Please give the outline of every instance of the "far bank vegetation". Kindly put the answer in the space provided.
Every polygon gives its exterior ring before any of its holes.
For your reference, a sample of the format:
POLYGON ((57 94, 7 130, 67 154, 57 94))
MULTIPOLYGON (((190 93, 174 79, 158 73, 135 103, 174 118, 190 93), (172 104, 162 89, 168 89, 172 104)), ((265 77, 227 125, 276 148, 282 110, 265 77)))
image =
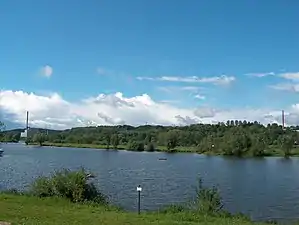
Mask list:
MULTIPOLYGON (((195 152, 216 155, 241 156, 267 156, 278 155, 287 157, 294 155, 299 155, 297 148, 297 144, 299 140, 299 136, 297 131, 298 127, 288 127, 284 129, 280 126, 276 124, 268 124, 266 127, 256 122, 232 120, 225 123, 219 123, 214 125, 206 124, 196 124, 188 126, 153 126, 149 125, 134 127, 126 125, 118 126, 80 127, 59 131, 55 130, 31 129, 27 142, 42 145, 46 145, 78 147, 90 147, 110 149, 124 149, 138 151, 195 152)), ((20 139, 20 130, 15 130, 2 133, 1 137, 2 141, 10 141, 20 139)))

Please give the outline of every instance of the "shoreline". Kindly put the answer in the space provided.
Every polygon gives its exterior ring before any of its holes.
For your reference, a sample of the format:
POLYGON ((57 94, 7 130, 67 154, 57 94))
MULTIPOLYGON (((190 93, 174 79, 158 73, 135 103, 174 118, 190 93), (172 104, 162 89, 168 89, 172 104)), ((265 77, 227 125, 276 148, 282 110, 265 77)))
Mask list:
MULTIPOLYGON (((42 144, 42 146, 57 147, 76 148, 86 148, 93 149, 117 151, 122 151, 120 150, 135 152, 156 152, 175 153, 191 153, 202 154, 200 153, 199 153, 194 150, 190 150, 190 148, 193 149, 191 148, 195 149, 195 147, 186 147, 176 148, 173 150, 168 151, 166 147, 162 146, 160 146, 153 151, 148 151, 144 150, 142 151, 132 150, 128 149, 126 145, 118 145, 118 147, 116 149, 111 146, 108 149, 106 145, 90 144, 86 144, 66 143, 58 143, 46 142, 42 144)), ((37 143, 29 143, 28 145, 36 146, 40 144, 37 143)))
POLYGON ((62 198, 49 197, 41 198, 23 195, 0 193, 0 202, 1 216, 0 221, 6 221, 15 224, 24 224, 25 220, 29 224, 84 224, 96 224, 119 225, 125 224, 138 225, 149 225, 159 223, 167 225, 176 224, 184 224, 189 225, 196 224, 215 225, 238 224, 250 225, 253 224, 267 224, 262 221, 255 222, 246 217, 237 215, 225 216, 208 215, 200 214, 194 215, 194 213, 188 212, 173 211, 165 212, 160 211, 154 212, 143 212, 143 210, 139 216, 136 212, 128 212, 115 208, 98 205, 74 203, 62 198))
MULTIPOLYGON (((84 148, 93 149, 117 151, 143 152, 156 152, 173 154, 176 153, 190 153, 209 156, 217 156, 232 157, 236 158, 238 156, 229 155, 225 155, 221 153, 213 152, 205 152, 201 153, 195 150, 196 147, 178 147, 173 150, 168 151, 166 147, 164 146, 159 146, 153 151, 139 151, 131 150, 127 149, 127 146, 123 145, 118 145, 117 149, 110 147, 108 150, 106 145, 91 144, 87 144, 65 143, 58 143, 46 142, 41 146, 56 147, 61 148, 65 147, 66 148, 84 148)), ((271 148, 267 150, 266 150, 264 156, 257 156, 247 155, 241 156, 238 158, 258 158, 279 157, 284 157, 284 155, 282 151, 277 148, 271 148)), ((290 157, 299 157, 299 148, 293 148, 290 157)), ((29 145, 35 146, 40 145, 37 143, 29 143, 29 145)))

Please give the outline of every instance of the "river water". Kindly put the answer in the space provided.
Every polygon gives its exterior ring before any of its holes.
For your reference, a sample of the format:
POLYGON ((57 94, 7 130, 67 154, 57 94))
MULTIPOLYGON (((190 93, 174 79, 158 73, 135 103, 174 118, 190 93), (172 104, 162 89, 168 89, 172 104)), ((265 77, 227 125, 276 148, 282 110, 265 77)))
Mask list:
POLYGON ((0 159, 0 190, 15 188, 23 190, 37 177, 41 175, 48 175, 56 169, 64 168, 77 169, 83 166, 97 175, 94 181, 102 191, 109 197, 112 202, 121 206, 128 210, 136 210, 137 193, 136 186, 141 185, 143 189, 141 206, 143 210, 155 210, 171 203, 182 203, 190 200, 194 197, 198 176, 202 177, 205 185, 218 185, 226 209, 232 212, 243 212, 255 220, 265 220, 274 219, 280 221, 288 221, 299 219, 299 158, 285 159, 276 157, 261 159, 243 159, 202 155, 186 153, 177 153, 177 154, 98 150, 92 149, 81 149, 46 147, 32 147, 21 144, 3 144, 4 154, 0 159), (157 160, 160 158, 168 158, 164 161, 157 160))

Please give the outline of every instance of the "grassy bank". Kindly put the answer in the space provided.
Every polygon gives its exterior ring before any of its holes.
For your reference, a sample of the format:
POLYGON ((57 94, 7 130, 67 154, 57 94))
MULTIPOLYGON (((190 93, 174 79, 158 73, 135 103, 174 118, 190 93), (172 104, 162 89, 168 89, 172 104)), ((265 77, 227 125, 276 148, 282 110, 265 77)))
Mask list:
MULTIPOLYGON (((44 141, 43 146, 63 147, 76 148, 83 148, 102 149, 106 149, 107 147, 106 145, 90 144, 65 143, 57 143, 45 142, 44 141)), ((284 151, 276 147, 271 146, 265 150, 264 155, 266 157, 271 157, 276 156, 283 157, 284 155, 284 151)), ((171 151, 171 152, 192 153, 198 153, 198 152, 195 147, 186 147, 180 146, 171 151)), ((299 149, 298 147, 291 149, 290 156, 298 157, 299 155, 299 149)), ((166 146, 158 146, 155 150, 155 151, 160 152, 169 152, 166 146)), ((223 155, 223 153, 219 152, 205 152, 201 154, 212 155, 223 155)), ((118 145, 118 148, 115 150, 127 150, 127 146, 125 145, 118 145)), ((252 155, 245 155, 242 157, 252 157, 252 155)), ((38 143, 29 143, 32 145, 38 145, 38 143)), ((110 145, 110 149, 113 150, 113 149, 110 145)))
POLYGON ((248 225, 253 223, 240 218, 224 218, 199 215, 195 215, 191 213, 142 213, 140 216, 135 213, 129 213, 111 209, 104 206, 97 206, 78 204, 72 203, 64 199, 52 198, 41 198, 26 196, 22 196, 7 194, 0 194, 0 221, 12 222, 12 224, 51 224, 56 225, 71 224, 73 225, 78 224, 121 225, 127 224, 130 225, 146 225, 151 224, 170 225, 174 224, 181 225, 203 224, 208 225, 248 225))
MULTIPOLYGON (((107 145, 91 144, 86 144, 68 143, 60 143, 45 142, 44 141, 43 146, 64 147, 77 148, 84 148, 103 149, 107 149, 107 145)), ((181 146, 176 148, 171 152, 191 152, 196 153, 196 148, 194 147, 181 147, 181 146)), ((167 147, 165 146, 157 146, 155 150, 156 151, 164 152, 168 152, 167 147)), ((127 150, 127 146, 125 145, 118 145, 117 149, 114 150, 127 150)), ((38 143, 30 143, 30 145, 38 145, 38 143)), ((111 145, 110 148, 112 150, 114 149, 111 145)))
POLYGON ((175 224, 179 225, 191 225, 195 224, 216 225, 263 224, 261 223, 253 223, 248 218, 243 215, 232 215, 224 210, 221 197, 216 187, 209 188, 204 186, 200 178, 196 192, 195 199, 186 206, 178 205, 171 206, 157 212, 145 212, 139 215, 135 212, 126 212, 110 204, 104 194, 98 190, 90 179, 89 173, 83 169, 76 171, 64 169, 60 171, 56 171, 51 175, 47 177, 39 177, 30 185, 27 191, 20 193, 13 191, 4 193, 0 193, 0 221, 12 222, 14 224, 55 224, 59 225, 64 224, 90 224, 121 225, 125 224, 138 225, 156 224, 165 225, 175 224))

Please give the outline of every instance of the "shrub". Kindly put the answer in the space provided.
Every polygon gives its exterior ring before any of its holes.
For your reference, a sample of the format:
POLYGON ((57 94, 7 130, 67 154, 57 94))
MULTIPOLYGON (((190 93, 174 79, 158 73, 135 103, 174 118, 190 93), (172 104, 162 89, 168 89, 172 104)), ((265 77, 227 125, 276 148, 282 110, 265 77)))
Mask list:
POLYGON ((221 212, 222 208, 223 208, 222 199, 218 190, 214 185, 212 188, 204 188, 203 185, 202 179, 199 179, 198 186, 196 192, 196 198, 194 204, 196 212, 197 211, 201 213, 208 214, 216 214, 220 212, 221 212))
POLYGON ((6 190, 0 192, 4 194, 21 195, 26 195, 26 193, 24 192, 19 191, 16 189, 10 189, 6 190))
POLYGON ((128 149, 134 151, 144 151, 144 143, 142 142, 132 141, 128 143, 128 149))
POLYGON ((29 189, 31 194, 40 197, 61 197, 66 198, 74 202, 82 202, 89 201, 102 204, 107 204, 106 199, 96 188, 93 183, 88 182, 88 173, 86 173, 84 169, 77 171, 72 171, 65 169, 56 172, 51 175, 52 176, 46 177, 41 177, 35 180, 29 189))
POLYGON ((185 207, 181 205, 177 205, 173 204, 174 205, 170 205, 164 208, 159 212, 164 213, 178 213, 186 211, 186 208, 185 207))
POLYGON ((39 133, 34 134, 33 138, 33 142, 38 143, 41 147, 43 144, 46 140, 46 135, 42 133, 39 132, 39 133))
POLYGON ((277 221, 273 220, 268 220, 264 222, 267 224, 279 224, 277 221))
POLYGON ((220 210, 222 211, 218 213, 219 217, 224 218, 233 218, 242 220, 250 222, 248 221, 252 221, 249 219, 251 218, 246 215, 242 213, 233 214, 227 211, 223 210, 220 210))
POLYGON ((146 147, 146 151, 152 152, 156 150, 155 149, 154 143, 151 142, 147 144, 146 147))
MULTIPOLYGON (((190 204, 186 205, 186 207, 182 205, 172 205, 168 206, 160 211, 162 213, 174 213, 189 212, 193 214, 196 213, 204 214, 209 215, 213 215, 223 217, 234 217, 233 215, 226 211, 222 210, 223 206, 221 197, 219 192, 217 188, 214 186, 211 188, 204 188, 202 179, 199 179, 198 184, 196 191, 196 197, 194 201, 190 204)), ((236 216, 242 218, 248 218, 242 214, 240 214, 236 216)))
POLYGON ((97 145, 103 145, 103 143, 102 142, 98 140, 94 140, 92 143, 92 144, 97 145))

